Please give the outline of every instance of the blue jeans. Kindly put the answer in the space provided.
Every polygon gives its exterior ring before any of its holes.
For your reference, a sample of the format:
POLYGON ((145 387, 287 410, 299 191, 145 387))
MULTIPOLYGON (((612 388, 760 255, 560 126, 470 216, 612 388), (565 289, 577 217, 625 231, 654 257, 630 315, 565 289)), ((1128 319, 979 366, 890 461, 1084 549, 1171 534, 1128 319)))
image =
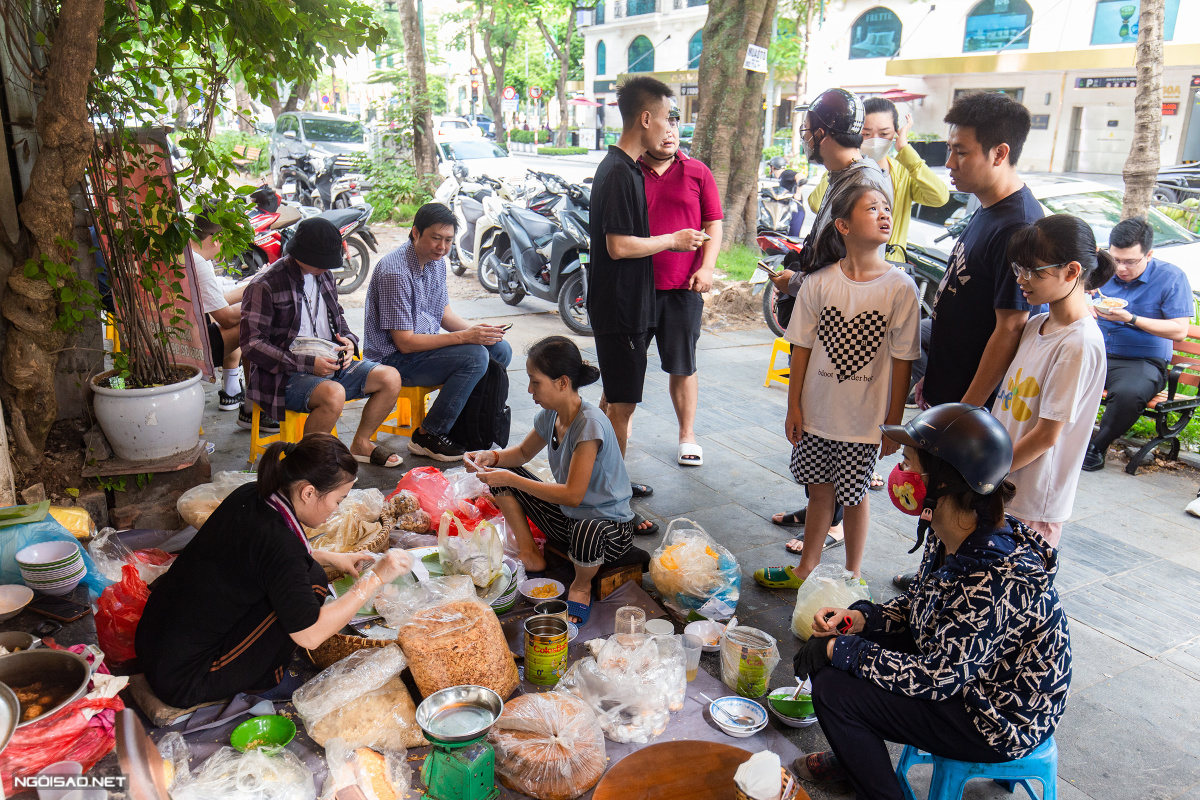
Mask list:
POLYGON ((442 386, 421 426, 425 432, 446 435, 457 419, 474 388, 486 373, 489 358, 507 369, 512 357, 511 347, 505 340, 489 346, 468 344, 448 346, 428 351, 407 354, 395 351, 381 362, 398 370, 405 385, 430 386, 442 386))

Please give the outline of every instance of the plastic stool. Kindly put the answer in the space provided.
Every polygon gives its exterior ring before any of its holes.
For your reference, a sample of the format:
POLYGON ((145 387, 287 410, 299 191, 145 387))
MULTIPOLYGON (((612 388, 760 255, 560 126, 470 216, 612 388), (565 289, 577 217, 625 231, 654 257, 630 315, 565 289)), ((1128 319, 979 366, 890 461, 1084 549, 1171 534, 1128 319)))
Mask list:
POLYGON ((914 764, 933 762, 933 773, 928 800, 960 800, 967 781, 976 778, 989 778, 1013 792, 1018 784, 1022 786, 1033 800, 1039 800, 1029 782, 1036 779, 1042 786, 1042 800, 1056 800, 1057 768, 1057 747, 1052 736, 1027 756, 1012 761, 997 763, 981 763, 963 762, 923 753, 907 745, 897 767, 897 775, 906 798, 913 797, 907 778, 907 768, 914 764))
POLYGON ((441 389, 441 385, 436 386, 403 386, 398 396, 395 411, 384 420, 376 432, 380 432, 409 437, 421 426, 431 400, 429 396, 441 389))
MULTIPOLYGON (((261 407, 256 403, 252 403, 251 443, 248 463, 254 464, 258 457, 263 454, 269 444, 278 441, 297 443, 303 438, 305 424, 309 414, 294 412, 289 410, 285 412, 285 419, 280 421, 280 429, 278 433, 266 435, 260 434, 259 425, 261 414, 261 407)), ((331 432, 336 438, 337 432, 336 424, 331 432)))
POLYGON ((763 387, 768 387, 773 380, 788 386, 789 382, 790 370, 790 360, 781 368, 776 368, 775 364, 777 355, 782 352, 790 357, 792 345, 783 338, 775 338, 768 366, 767 374, 763 387))
POLYGON ((929 764, 933 763, 933 757, 928 753, 920 750, 910 745, 905 745, 895 770, 896 775, 899 780, 904 800, 916 800, 909 783, 907 777, 910 768, 919 764, 929 764))

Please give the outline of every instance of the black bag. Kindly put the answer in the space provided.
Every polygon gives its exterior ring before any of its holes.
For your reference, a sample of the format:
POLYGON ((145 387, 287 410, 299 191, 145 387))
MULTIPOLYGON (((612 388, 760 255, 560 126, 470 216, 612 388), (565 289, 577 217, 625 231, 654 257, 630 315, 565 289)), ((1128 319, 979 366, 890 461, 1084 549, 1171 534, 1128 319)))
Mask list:
POLYGON ((507 403, 509 381, 506 370, 501 364, 489 358, 486 372, 472 391, 463 409, 447 435, 450 440, 469 450, 491 449, 495 446, 506 447, 509 441, 511 422, 511 411, 507 403))

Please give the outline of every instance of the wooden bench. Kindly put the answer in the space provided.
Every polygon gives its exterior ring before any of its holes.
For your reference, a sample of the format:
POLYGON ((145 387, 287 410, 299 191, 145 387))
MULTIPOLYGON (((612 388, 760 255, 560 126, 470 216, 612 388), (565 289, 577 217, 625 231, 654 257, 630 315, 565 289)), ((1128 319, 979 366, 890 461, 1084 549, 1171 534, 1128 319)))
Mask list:
POLYGON ((248 145, 238 145, 233 148, 233 156, 232 160, 233 164, 241 170, 252 164, 258 160, 261 154, 261 148, 246 146, 248 145))
MULTIPOLYGON (((1149 401, 1141 414, 1155 421, 1155 435, 1130 459, 1125 471, 1132 475, 1159 445, 1169 443, 1168 459, 1177 460, 1180 447, 1179 435, 1188 425, 1200 404, 1200 326, 1190 325, 1186 339, 1173 343, 1173 353, 1165 389, 1149 401), (1179 394, 1180 384, 1192 387, 1198 393, 1194 395, 1179 394)), ((1102 397, 1102 404, 1106 396, 1106 392, 1102 397)))
MULTIPOLYGON (((643 573, 647 572, 651 555, 635 545, 625 556, 613 562, 607 562, 602 566, 592 581, 592 590, 597 600, 604 600, 625 582, 634 581, 641 587, 643 573)), ((573 577, 574 567, 564 549, 547 540, 545 547, 548 564, 547 570, 553 569, 557 575, 564 579, 565 585, 569 586, 573 577)))

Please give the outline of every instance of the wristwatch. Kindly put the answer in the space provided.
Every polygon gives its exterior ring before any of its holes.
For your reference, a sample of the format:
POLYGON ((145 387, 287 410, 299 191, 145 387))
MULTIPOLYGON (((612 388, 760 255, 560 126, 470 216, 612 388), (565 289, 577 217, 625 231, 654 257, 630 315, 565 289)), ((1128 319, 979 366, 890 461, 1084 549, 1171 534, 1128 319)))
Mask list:
POLYGON ((1136 323, 1138 319, 1137 315, 1131 312, 1131 318, 1126 324, 1131 326, 1136 327, 1136 323))

